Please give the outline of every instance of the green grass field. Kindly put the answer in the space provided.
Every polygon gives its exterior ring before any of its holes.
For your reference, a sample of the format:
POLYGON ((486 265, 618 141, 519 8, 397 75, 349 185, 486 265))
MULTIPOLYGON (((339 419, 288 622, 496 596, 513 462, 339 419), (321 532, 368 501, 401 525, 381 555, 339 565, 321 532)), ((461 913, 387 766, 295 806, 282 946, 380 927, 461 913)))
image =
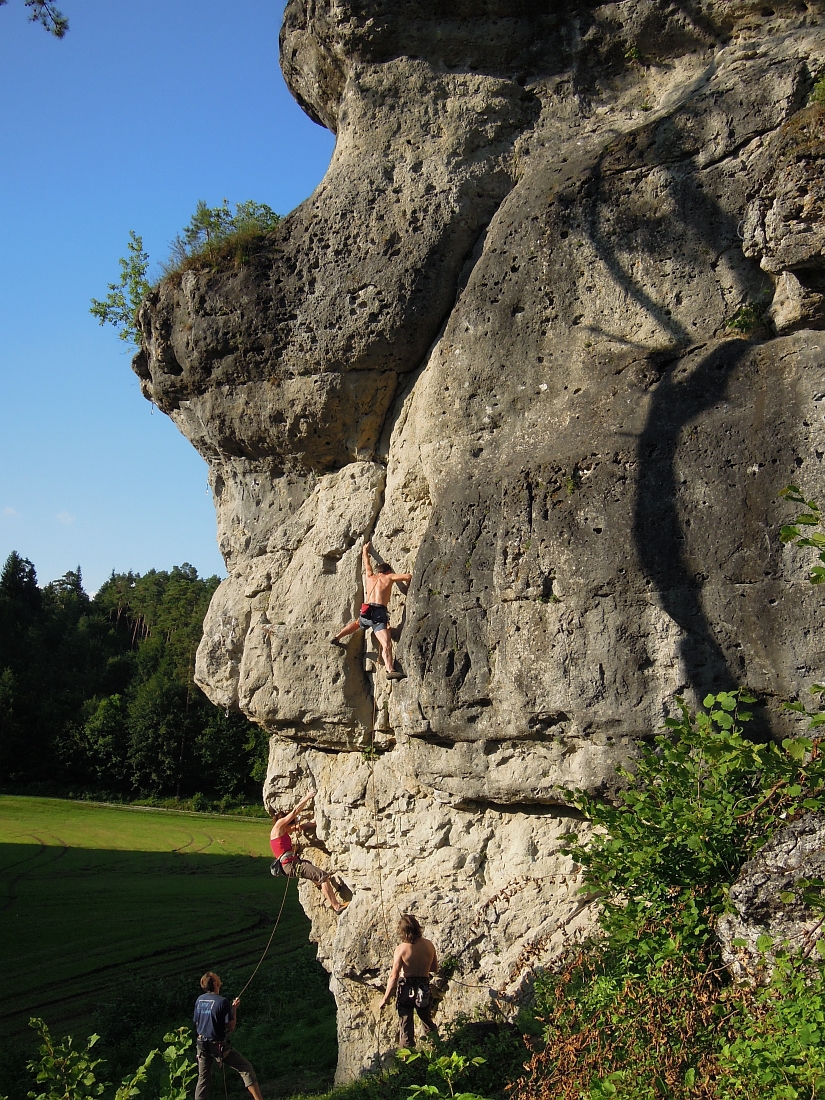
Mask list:
MULTIPOLYGON (((122 1006, 140 988, 150 999, 153 990, 175 989, 187 1002, 198 994, 197 979, 207 969, 215 969, 226 981, 231 996, 250 975, 265 946, 281 903, 285 880, 269 875, 268 821, 103 806, 52 799, 0 796, 0 909, 3 918, 2 963, 5 991, 0 1016, 6 1036, 23 1036, 30 1016, 43 1016, 55 1034, 86 1035, 101 1018, 123 1016, 122 1006)), ((288 1068, 281 1056, 277 1068, 299 1073, 300 1048, 310 1047, 327 1075, 334 1062, 334 1002, 324 987, 308 938, 309 924, 298 903, 297 890, 291 885, 274 943, 241 1009, 271 1019, 281 999, 278 987, 318 988, 308 1003, 304 1030, 288 1068)), ((266 1043, 260 1020, 242 1014, 237 1046, 256 1061, 241 1039, 244 1031, 257 1033, 256 1046, 266 1043)))

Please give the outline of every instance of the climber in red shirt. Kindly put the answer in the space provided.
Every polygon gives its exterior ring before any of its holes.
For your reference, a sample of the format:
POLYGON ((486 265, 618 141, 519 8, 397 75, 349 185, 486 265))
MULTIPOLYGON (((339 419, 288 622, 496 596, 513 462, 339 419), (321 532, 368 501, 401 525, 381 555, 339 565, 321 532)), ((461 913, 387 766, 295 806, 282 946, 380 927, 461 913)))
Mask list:
POLYGON ((315 798, 316 790, 311 790, 292 810, 285 814, 270 809, 273 824, 270 833, 270 841, 272 852, 275 858, 271 869, 273 873, 302 878, 317 885, 335 913, 340 915, 348 903, 341 902, 337 897, 329 881, 329 875, 310 862, 298 856, 294 849, 290 832, 291 828, 301 829, 310 827, 313 823, 309 822, 303 825, 299 822, 299 813, 315 798))

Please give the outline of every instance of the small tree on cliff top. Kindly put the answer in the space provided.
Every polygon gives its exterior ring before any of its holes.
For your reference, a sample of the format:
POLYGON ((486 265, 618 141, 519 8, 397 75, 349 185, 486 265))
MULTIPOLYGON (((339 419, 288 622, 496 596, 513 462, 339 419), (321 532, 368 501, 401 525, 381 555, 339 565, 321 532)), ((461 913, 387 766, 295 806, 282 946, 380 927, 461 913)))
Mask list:
POLYGON ((92 299, 90 312, 99 319, 101 325, 109 323, 116 327, 120 339, 139 348, 141 341, 141 335, 137 323, 137 311, 151 288, 147 276, 149 257, 143 246, 143 239, 130 229, 126 257, 119 260, 122 274, 118 283, 108 285, 108 294, 104 300, 92 299))

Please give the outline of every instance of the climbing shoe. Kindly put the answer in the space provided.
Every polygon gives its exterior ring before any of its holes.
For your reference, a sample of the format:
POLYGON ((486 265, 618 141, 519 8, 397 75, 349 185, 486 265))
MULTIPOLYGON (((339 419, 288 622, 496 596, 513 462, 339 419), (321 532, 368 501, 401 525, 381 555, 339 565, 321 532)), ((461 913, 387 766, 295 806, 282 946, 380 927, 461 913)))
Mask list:
POLYGON ((343 641, 335 636, 334 636, 329 639, 329 644, 337 648, 345 649, 343 641))
POLYGON ((396 670, 391 671, 387 671, 386 676, 388 680, 400 680, 406 678, 406 673, 396 670))

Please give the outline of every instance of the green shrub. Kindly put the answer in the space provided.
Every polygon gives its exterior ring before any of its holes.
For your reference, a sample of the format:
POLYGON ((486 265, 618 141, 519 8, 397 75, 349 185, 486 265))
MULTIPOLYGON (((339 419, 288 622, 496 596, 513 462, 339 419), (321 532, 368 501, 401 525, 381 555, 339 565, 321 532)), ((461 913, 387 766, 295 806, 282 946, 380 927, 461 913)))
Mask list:
POLYGON ((277 226, 281 219, 268 205, 250 201, 239 203, 232 209, 225 198, 220 206, 211 208, 202 200, 198 202, 195 213, 186 227, 172 242, 169 260, 162 266, 165 275, 195 267, 217 264, 221 260, 234 259, 236 264, 243 264, 249 259, 254 244, 277 226))
POLYGON ((748 336, 753 334, 758 330, 763 327, 767 311, 767 303, 759 302, 747 302, 739 308, 732 318, 727 323, 727 328, 741 335, 748 336))
POLYGON ((792 737, 780 745, 755 743, 742 735, 752 697, 742 690, 709 695, 696 716, 680 700, 678 717, 667 720, 668 730, 643 749, 635 773, 623 773, 627 786, 612 803, 571 791, 568 797, 591 821, 594 833, 586 843, 570 836, 567 851, 583 868, 586 897, 600 904, 600 933, 537 978, 533 1013, 544 1028, 545 1049, 537 1053, 517 1087, 520 1100, 599 1100, 616 1095, 631 1100, 700 1097, 735 1100, 746 1095, 761 1100, 788 1100, 796 1096, 825 1096, 825 1080, 816 1057, 807 1056, 821 1014, 821 978, 806 972, 798 960, 786 958, 768 989, 735 990, 722 963, 715 934, 715 921, 729 907, 728 892, 741 867, 786 821, 825 806, 825 766, 816 740, 792 737), (792 1060, 780 1090, 772 1075, 783 1058, 792 1060), (805 1015, 815 1030, 799 1031, 799 1022, 805 1015))
POLYGON ((472 1058, 454 1051, 444 1054, 428 1050, 415 1050, 403 1049, 398 1052, 398 1058, 403 1062, 410 1064, 420 1059, 424 1059, 428 1077, 440 1079, 447 1088, 448 1092, 442 1092, 441 1086, 430 1082, 409 1086, 406 1090, 411 1100, 420 1100, 425 1097, 441 1098, 448 1096, 454 1100, 484 1100, 475 1093, 463 1092, 456 1094, 455 1087, 458 1081, 466 1076, 470 1067, 484 1065, 485 1059, 478 1056, 472 1058))
POLYGON ((32 1019, 30 1023, 40 1036, 39 1058, 28 1063, 28 1067, 41 1091, 30 1091, 27 1096, 32 1100, 86 1100, 108 1096, 113 1100, 129 1100, 140 1095, 150 1066, 159 1054, 165 1066, 164 1080, 158 1100, 187 1100, 187 1090, 197 1075, 192 1055, 192 1039, 189 1028, 180 1028, 163 1036, 167 1045, 163 1051, 152 1049, 134 1073, 129 1074, 115 1090, 109 1082, 97 1080, 97 1072, 104 1060, 93 1056, 92 1049, 99 1040, 97 1035, 90 1036, 83 1050, 75 1050, 71 1036, 59 1042, 54 1041, 43 1019, 32 1019))
POLYGON ((733 1008, 728 1024, 729 1039, 722 1044, 718 1060, 720 1075, 718 1095, 721 1100, 750 1100, 763 1097, 767 1100, 796 1100, 803 1097, 815 1099, 825 1097, 825 986, 821 963, 814 968, 802 966, 799 959, 780 954, 776 959, 770 985, 755 992, 740 992, 731 998, 733 1008))
MULTIPOLYGON (((811 529, 822 526, 822 514, 817 502, 806 500, 797 486, 790 485, 781 491, 781 496, 791 502, 802 506, 803 510, 791 524, 783 526, 780 531, 780 538, 783 543, 792 543, 801 547, 809 547, 819 550, 819 560, 825 564, 825 533, 811 529), (800 527, 805 528, 804 532, 800 531, 800 527)), ((825 566, 814 566, 809 575, 810 584, 819 584, 825 582, 825 566)))

